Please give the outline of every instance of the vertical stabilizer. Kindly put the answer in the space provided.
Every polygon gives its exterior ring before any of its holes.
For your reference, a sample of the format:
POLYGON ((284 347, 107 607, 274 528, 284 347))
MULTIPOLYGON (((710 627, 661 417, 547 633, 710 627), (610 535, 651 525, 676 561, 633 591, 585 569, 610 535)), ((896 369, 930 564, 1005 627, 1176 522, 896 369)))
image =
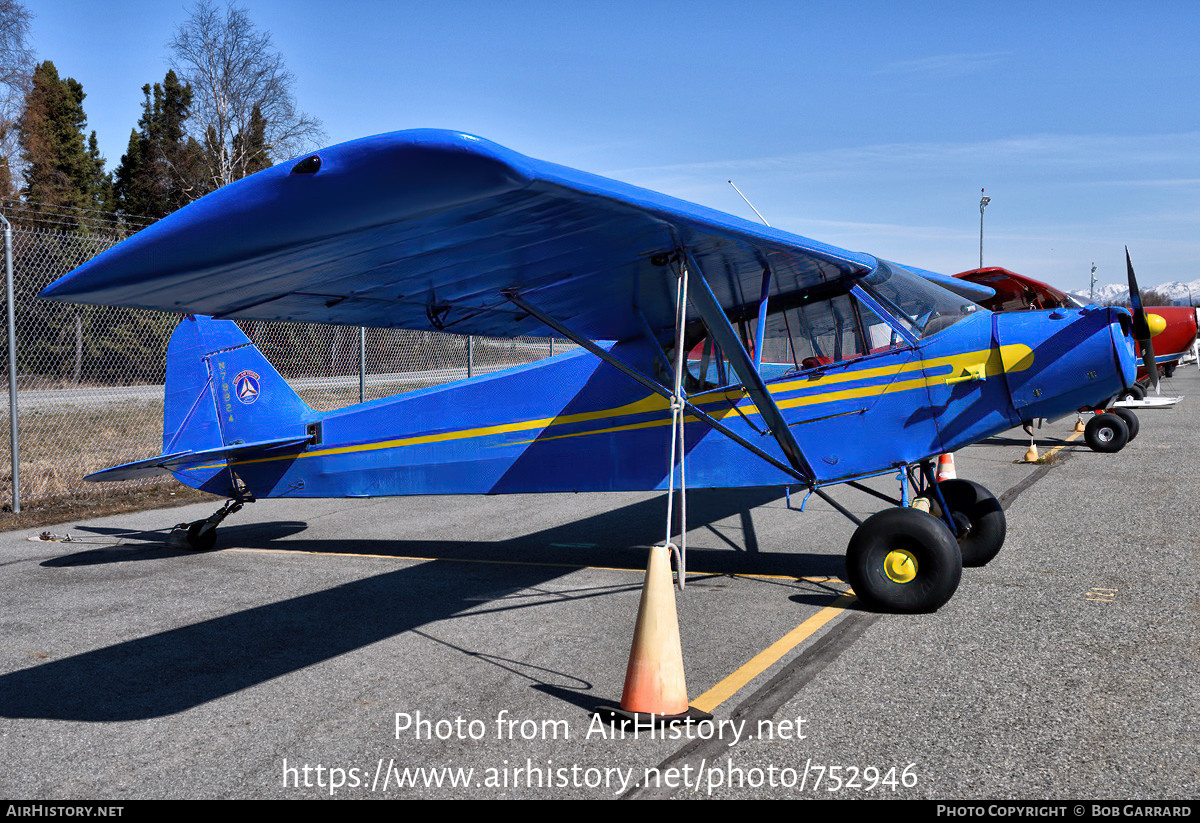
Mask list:
POLYGON ((164 454, 182 451, 201 451, 230 445, 303 434, 314 413, 269 363, 234 322, 189 315, 177 327, 170 340, 168 349, 164 417, 164 454))

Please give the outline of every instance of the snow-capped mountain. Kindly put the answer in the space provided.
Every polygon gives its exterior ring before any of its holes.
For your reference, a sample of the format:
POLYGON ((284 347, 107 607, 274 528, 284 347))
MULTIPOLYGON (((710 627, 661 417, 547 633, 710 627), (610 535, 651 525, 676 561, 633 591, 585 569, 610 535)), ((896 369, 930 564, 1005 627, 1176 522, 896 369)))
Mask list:
MULTIPOLYGON (((1173 281, 1154 286, 1141 285, 1143 295, 1153 292, 1161 299, 1172 305, 1183 305, 1200 304, 1200 279, 1189 282, 1173 281)), ((1075 290, 1069 292, 1083 303, 1093 302, 1103 304, 1124 302, 1128 297, 1128 287, 1126 283, 1112 284, 1097 284, 1093 301, 1089 289, 1075 290)))

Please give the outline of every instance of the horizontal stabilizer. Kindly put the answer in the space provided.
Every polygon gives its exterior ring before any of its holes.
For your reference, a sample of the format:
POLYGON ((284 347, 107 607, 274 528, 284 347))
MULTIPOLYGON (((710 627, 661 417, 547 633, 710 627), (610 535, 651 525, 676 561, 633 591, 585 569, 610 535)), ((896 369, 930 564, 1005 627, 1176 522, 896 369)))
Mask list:
POLYGON ((144 478, 169 473, 182 466, 217 460, 243 458, 255 452, 269 452, 304 445, 310 441, 310 436, 302 436, 235 444, 207 450, 175 452, 112 467, 87 475, 84 479, 90 482, 118 481, 144 478))

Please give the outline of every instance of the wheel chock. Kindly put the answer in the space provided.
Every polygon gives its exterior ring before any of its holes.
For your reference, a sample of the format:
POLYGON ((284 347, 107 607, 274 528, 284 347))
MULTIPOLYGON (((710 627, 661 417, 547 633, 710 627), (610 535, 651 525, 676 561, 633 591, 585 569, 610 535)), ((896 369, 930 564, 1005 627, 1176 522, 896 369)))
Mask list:
POLYGON ((710 714, 691 708, 688 701, 669 549, 664 546, 654 546, 651 551, 643 587, 622 697, 619 708, 605 707, 599 711, 620 720, 642 725, 700 721, 711 718, 710 714))

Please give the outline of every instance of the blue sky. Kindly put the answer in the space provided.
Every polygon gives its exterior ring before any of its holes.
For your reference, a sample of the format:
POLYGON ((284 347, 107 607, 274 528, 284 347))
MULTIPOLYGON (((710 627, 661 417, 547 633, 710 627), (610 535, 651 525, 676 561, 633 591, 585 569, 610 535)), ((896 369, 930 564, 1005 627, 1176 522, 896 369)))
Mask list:
MULTIPOLYGON (((1068 288, 1087 288, 1092 261, 1102 283, 1124 280, 1123 245, 1128 244, 1143 285, 1200 278, 1200 3, 840 2, 576 2, 442 0, 437 3, 243 0, 254 24, 270 33, 294 74, 298 107, 321 120, 330 143, 414 126, 452 128, 479 134, 523 153, 620 179, 755 219, 727 182, 731 178, 773 225, 832 244, 937 271, 954 273, 978 265, 980 187, 992 198, 985 217, 984 260, 1068 288)), ((142 84, 160 81, 168 68, 167 40, 186 15, 186 4, 121 0, 26 0, 33 15, 32 44, 39 56, 84 84, 86 113, 111 167, 118 163, 140 112, 142 84)))

